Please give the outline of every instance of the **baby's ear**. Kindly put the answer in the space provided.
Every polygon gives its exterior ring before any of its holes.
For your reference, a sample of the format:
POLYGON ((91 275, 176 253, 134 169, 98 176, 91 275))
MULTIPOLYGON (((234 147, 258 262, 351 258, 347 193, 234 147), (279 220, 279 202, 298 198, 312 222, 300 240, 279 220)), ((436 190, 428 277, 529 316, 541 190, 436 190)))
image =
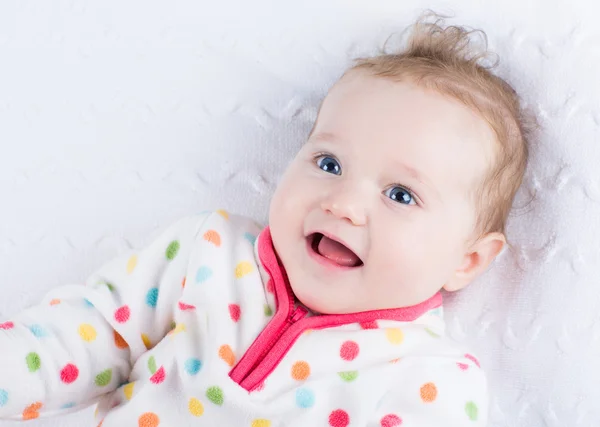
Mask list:
POLYGON ((463 264, 455 271, 453 276, 444 286, 445 290, 451 292, 459 290, 465 287, 470 283, 478 276, 485 271, 504 247, 506 243, 506 239, 503 233, 493 232, 485 235, 475 242, 464 256, 463 264))

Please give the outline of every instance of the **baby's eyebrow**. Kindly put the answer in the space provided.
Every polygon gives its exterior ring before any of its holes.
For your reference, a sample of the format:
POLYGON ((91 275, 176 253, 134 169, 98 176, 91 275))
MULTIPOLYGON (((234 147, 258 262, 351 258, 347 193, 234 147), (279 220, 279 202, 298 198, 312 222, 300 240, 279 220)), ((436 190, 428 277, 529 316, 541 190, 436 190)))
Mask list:
POLYGON ((394 166, 395 169, 399 169, 411 176, 414 179, 424 184, 427 184, 426 179, 425 179, 423 174, 416 169, 412 167, 402 163, 396 163, 394 166))
POLYGON ((336 143, 337 142, 341 142, 340 138, 334 134, 329 132, 319 132, 310 137, 312 138, 310 139, 324 141, 336 143))

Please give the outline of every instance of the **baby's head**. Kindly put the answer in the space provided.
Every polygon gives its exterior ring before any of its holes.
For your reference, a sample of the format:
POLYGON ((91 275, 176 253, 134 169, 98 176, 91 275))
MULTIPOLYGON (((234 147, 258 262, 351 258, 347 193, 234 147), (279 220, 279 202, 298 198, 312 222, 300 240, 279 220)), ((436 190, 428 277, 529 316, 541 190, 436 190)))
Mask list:
POLYGON ((522 110, 517 94, 508 84, 478 64, 481 55, 470 56, 469 32, 459 27, 443 27, 440 19, 433 24, 421 19, 414 26, 407 50, 399 54, 385 55, 361 60, 334 85, 323 102, 310 137, 286 171, 271 202, 270 226, 275 248, 286 269, 292 287, 298 299, 308 307, 321 313, 344 313, 409 306, 423 302, 440 290, 455 291, 464 287, 487 268, 505 245, 504 226, 515 194, 522 180, 527 161, 527 137, 532 120, 522 110))

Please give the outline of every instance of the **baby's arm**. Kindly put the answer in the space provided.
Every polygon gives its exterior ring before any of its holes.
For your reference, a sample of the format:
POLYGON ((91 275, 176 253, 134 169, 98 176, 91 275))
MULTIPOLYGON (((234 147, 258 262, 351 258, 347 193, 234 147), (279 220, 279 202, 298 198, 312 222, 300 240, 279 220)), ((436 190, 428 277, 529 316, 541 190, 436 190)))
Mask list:
POLYGON ((404 374, 393 389, 389 391, 379 403, 378 407, 367 427, 396 427, 407 425, 418 427, 462 427, 466 426, 483 427, 487 426, 488 410, 487 381, 483 372, 478 366, 478 362, 471 356, 467 355, 463 358, 450 357, 446 358, 406 358, 396 362, 405 364, 404 374))
POLYGON ((99 396, 112 391, 127 381, 132 365, 139 356, 162 339, 172 327, 172 323, 196 235, 205 217, 196 216, 182 220, 170 227, 148 246, 142 250, 120 256, 105 265, 88 279, 85 286, 77 285, 61 287, 49 293, 39 305, 25 310, 7 321, 0 321, 0 419, 29 419, 53 414, 93 403, 99 396))

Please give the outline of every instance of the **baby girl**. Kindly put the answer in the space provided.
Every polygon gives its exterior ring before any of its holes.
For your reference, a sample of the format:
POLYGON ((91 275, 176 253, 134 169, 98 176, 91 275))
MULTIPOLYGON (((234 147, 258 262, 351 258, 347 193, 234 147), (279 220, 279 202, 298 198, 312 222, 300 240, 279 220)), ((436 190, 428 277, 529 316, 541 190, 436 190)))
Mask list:
POLYGON ((441 290, 459 291, 485 270, 505 246, 504 225, 526 165, 529 121, 513 88, 479 64, 483 54, 473 54, 468 30, 422 19, 415 24, 406 51, 359 60, 331 89, 322 104, 310 136, 285 173, 271 201, 268 227, 262 227, 248 219, 222 210, 189 216, 172 225, 147 247, 116 258, 93 274, 85 284, 57 288, 36 306, 0 323, 0 419, 29 419, 66 413, 97 403, 96 422, 105 427, 232 426, 262 427, 293 426, 372 427, 485 426, 488 406, 486 378, 476 357, 444 335, 441 290))

